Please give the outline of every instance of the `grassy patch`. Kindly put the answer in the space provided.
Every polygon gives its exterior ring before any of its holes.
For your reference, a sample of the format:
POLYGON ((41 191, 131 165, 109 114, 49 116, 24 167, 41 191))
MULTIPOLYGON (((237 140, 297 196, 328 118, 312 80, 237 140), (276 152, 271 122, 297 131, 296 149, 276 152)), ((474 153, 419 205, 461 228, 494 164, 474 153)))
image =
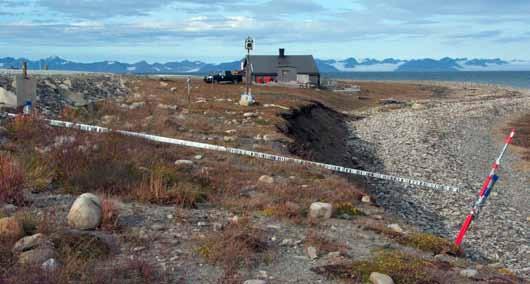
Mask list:
POLYGON ((352 274, 354 277, 363 281, 367 281, 371 272, 380 272, 388 275, 397 283, 434 283, 433 279, 430 278, 428 273, 425 271, 425 267, 431 265, 431 263, 415 257, 396 251, 384 251, 377 254, 373 260, 367 261, 356 261, 352 263, 352 274))
POLYGON ((334 205, 334 213, 335 217, 345 219, 350 219, 356 216, 364 216, 365 214, 351 203, 347 202, 342 202, 334 205))
POLYGON ((377 226, 371 225, 366 227, 366 229, 382 234, 391 239, 396 241, 401 244, 412 247, 422 250, 431 252, 435 254, 446 253, 454 255, 459 255, 463 252, 452 242, 440 237, 431 234, 425 233, 414 232, 409 234, 405 234, 397 232, 383 226, 377 226))
MULTIPOLYGON (((354 261, 350 263, 329 265, 318 267, 311 269, 316 273, 324 275, 331 279, 347 279, 355 283, 368 283, 369 276, 373 272, 377 272, 389 275, 393 279, 395 283, 412 284, 442 283, 444 274, 438 272, 438 264, 410 255, 397 251, 381 251, 376 253, 372 259, 368 260, 354 261)), ((443 267, 446 271, 449 267, 443 267)))

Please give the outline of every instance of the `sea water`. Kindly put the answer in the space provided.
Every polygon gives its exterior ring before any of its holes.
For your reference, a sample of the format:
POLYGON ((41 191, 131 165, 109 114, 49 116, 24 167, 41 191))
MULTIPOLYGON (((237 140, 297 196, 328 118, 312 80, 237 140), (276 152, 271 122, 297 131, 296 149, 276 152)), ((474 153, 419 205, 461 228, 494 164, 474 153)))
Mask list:
POLYGON ((478 72, 472 71, 462 71, 458 72, 347 72, 325 73, 321 74, 323 78, 340 79, 380 81, 443 81, 466 82, 507 86, 519 88, 530 88, 530 71, 482 71, 478 72))

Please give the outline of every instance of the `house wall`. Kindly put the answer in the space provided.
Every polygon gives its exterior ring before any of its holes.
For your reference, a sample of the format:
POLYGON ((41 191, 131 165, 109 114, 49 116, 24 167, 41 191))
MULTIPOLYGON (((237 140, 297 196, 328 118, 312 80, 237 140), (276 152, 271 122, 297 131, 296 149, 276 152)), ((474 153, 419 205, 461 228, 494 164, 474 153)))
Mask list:
POLYGON ((280 82, 286 82, 297 81, 297 73, 296 68, 292 67, 282 67, 278 68, 278 73, 277 80, 280 82))

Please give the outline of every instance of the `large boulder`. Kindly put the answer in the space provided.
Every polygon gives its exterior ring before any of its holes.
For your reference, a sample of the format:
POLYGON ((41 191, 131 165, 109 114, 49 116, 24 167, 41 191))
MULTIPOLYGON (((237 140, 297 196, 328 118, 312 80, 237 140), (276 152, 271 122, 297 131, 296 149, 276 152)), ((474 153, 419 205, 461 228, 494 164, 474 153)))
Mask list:
POLYGON ((1 218, 0 221, 0 239, 4 239, 17 240, 24 236, 24 231, 23 226, 18 220, 13 217, 7 217, 5 218, 1 218))
POLYGON ((82 230, 89 230, 97 228, 101 224, 102 216, 102 210, 101 203, 100 199, 96 196, 89 193, 85 193, 78 197, 73 204, 69 212, 67 219, 68 219, 68 223, 72 228, 82 230))
POLYGON ((316 202, 311 204, 310 208, 309 215, 312 219, 327 219, 331 218, 332 214, 332 205, 328 203, 318 202, 316 202))

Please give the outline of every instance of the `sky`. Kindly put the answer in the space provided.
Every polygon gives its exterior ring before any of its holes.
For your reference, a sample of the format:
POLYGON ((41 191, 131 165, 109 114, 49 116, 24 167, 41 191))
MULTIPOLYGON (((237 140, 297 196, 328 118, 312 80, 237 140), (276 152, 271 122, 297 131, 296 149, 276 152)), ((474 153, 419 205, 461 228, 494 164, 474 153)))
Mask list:
POLYGON ((530 60, 530 0, 446 0, 442 1, 414 0, 74 0, 0 0, 0 57, 8 56, 35 59, 58 56, 74 61, 87 62, 105 60, 117 60, 131 63, 143 60, 150 62, 164 62, 187 59, 216 63, 239 59, 244 55, 243 41, 249 35, 255 39, 255 54, 275 54, 280 47, 286 48, 286 54, 311 54, 320 59, 371 58, 381 59, 390 57, 402 59, 456 57, 517 59, 530 60))

